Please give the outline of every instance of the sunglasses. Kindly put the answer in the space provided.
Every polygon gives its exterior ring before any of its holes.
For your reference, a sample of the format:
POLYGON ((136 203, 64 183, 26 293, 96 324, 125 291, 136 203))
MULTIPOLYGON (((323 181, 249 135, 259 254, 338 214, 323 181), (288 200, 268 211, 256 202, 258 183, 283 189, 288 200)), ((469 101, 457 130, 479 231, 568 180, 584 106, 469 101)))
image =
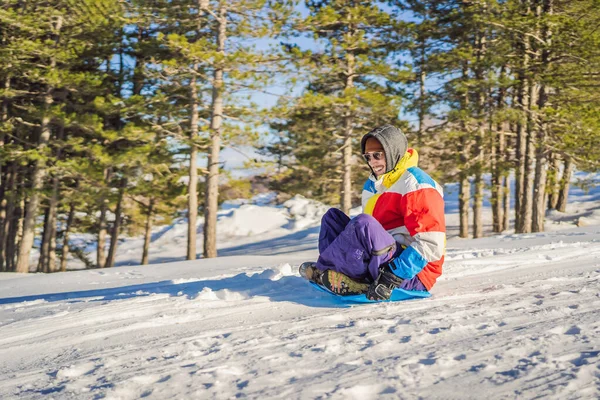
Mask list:
POLYGON ((381 160, 383 159, 385 155, 383 151, 377 151, 375 152, 362 154, 363 157, 366 161, 368 164, 371 160, 371 156, 374 160, 381 160))

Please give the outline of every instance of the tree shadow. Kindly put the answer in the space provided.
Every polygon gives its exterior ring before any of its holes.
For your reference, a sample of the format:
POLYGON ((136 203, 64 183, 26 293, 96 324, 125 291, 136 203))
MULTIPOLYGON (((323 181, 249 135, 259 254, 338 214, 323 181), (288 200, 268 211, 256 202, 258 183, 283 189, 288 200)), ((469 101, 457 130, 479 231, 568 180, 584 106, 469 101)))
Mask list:
POLYGON ((214 280, 202 280, 180 283, 170 280, 118 287, 114 288, 99 289, 4 298, 0 298, 0 305, 35 301, 40 300, 50 302, 65 301, 71 303, 100 301, 105 302, 148 296, 156 294, 167 294, 174 297, 185 297, 190 300, 237 302, 241 300, 262 297, 268 298, 272 302, 288 302, 313 307, 336 308, 346 308, 351 306, 338 298, 329 294, 321 292, 312 287, 305 279, 295 276, 285 276, 277 279, 277 272, 269 269, 260 273, 249 276, 243 273, 231 277, 214 280))
POLYGON ((301 251, 312 250, 317 248, 318 244, 317 238, 312 235, 317 235, 320 231, 320 226, 309 228, 283 236, 247 244, 219 249, 219 256, 248 255, 246 254, 259 255, 278 255, 294 253, 301 251))
MULTIPOLYGON (((306 251, 315 250, 318 248, 318 234, 321 227, 312 227, 283 236, 240 245, 222 248, 217 249, 219 257, 230 256, 245 256, 249 255, 256 256, 268 256, 289 254, 306 251)), ((151 256, 149 264, 157 264, 186 261, 186 256, 181 256, 174 257, 170 256, 151 256)), ((128 258, 130 259, 123 259, 115 263, 115 266, 131 266, 140 264, 138 259, 128 258)), ((197 259, 202 259, 202 251, 197 253, 197 259)))

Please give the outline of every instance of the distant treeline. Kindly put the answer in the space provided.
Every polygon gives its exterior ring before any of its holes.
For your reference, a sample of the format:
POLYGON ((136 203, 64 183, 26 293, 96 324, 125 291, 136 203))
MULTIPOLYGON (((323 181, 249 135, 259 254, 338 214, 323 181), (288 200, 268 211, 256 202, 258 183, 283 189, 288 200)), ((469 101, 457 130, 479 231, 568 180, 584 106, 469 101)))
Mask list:
POLYGON ((565 210, 572 169, 596 170, 600 162, 600 7, 597 1, 520 0, 516 1, 415 1, 135 0, 78 0, 30 1, 6 0, 0 6, 0 271, 65 271, 72 256, 97 269, 114 266, 120 232, 146 235, 142 264, 147 264, 152 226, 182 215, 189 220, 187 258, 195 260, 198 211, 203 211, 204 257, 216 257, 217 208, 225 193, 250 193, 250 182, 223 179, 222 147, 253 146, 272 161, 252 164, 263 167, 264 175, 253 178, 284 194, 302 194, 348 210, 359 203, 360 188, 368 172, 360 157, 359 138, 371 128, 390 122, 404 130, 419 153, 422 167, 443 182, 460 182, 460 236, 483 236, 482 204, 486 187, 483 176, 489 176, 494 232, 508 229, 511 197, 514 201, 515 232, 542 231, 546 209, 565 210), (93 260, 81 245, 69 239, 75 233, 89 233, 99 248, 93 260), (279 95, 276 106, 266 108, 260 103, 277 88, 279 95), (36 266, 29 257, 35 245, 40 256, 36 266))

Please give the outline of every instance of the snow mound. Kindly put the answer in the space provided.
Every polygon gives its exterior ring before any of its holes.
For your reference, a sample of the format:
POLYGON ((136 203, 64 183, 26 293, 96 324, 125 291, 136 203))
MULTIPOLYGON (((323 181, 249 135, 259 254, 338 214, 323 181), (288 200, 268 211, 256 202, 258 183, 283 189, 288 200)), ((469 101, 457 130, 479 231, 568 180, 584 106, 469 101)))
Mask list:
POLYGON ((259 273, 252 275, 252 279, 264 279, 274 281, 276 281, 286 276, 290 276, 295 275, 292 268, 289 263, 285 263, 273 269, 267 269, 259 273))
POLYGON ((273 207, 262 207, 255 205, 244 204, 219 218, 218 228, 218 232, 220 236, 228 237, 256 235, 274 230, 285 226, 289 221, 284 209, 273 207))
POLYGON ((272 203, 273 195, 266 194, 252 199, 253 205, 243 201, 228 201, 222 208, 218 222, 218 235, 223 238, 254 236, 278 230, 295 231, 320 224, 321 219, 329 207, 317 201, 308 199, 302 196, 298 195, 283 203, 283 207, 267 205, 272 203))
POLYGON ((301 229, 316 223, 320 223, 321 218, 330 207, 325 205, 324 204, 314 200, 308 199, 300 195, 297 195, 283 203, 283 206, 287 208, 289 214, 292 219, 291 229, 301 229))
POLYGON ((583 216, 578 218, 577 222, 577 226, 580 227, 589 226, 600 225, 600 210, 594 210, 587 216, 583 216))

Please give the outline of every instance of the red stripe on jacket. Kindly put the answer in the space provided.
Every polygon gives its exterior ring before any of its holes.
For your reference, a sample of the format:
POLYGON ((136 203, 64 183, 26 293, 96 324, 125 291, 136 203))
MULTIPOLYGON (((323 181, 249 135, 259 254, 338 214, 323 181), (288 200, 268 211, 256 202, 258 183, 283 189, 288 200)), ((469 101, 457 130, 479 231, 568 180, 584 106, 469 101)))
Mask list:
POLYGON ((410 235, 413 236, 417 233, 426 232, 445 232, 444 202, 442 197, 436 189, 432 188, 423 188, 406 194, 402 199, 401 206, 404 211, 404 224, 408 230, 410 235))

